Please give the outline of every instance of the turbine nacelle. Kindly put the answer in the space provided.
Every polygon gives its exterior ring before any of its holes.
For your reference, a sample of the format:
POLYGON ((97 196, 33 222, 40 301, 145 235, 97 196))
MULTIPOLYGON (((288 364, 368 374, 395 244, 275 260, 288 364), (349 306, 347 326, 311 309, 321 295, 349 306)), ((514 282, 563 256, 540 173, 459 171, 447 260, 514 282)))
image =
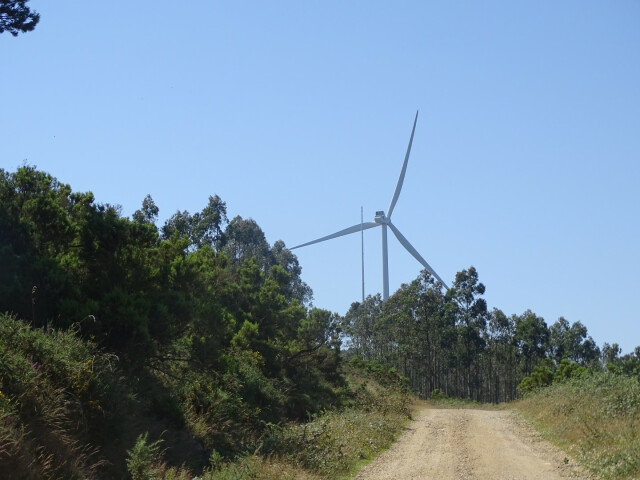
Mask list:
POLYGON ((389 220, 385 215, 384 211, 376 211, 375 218, 374 216, 374 221, 379 224, 388 224, 389 220))

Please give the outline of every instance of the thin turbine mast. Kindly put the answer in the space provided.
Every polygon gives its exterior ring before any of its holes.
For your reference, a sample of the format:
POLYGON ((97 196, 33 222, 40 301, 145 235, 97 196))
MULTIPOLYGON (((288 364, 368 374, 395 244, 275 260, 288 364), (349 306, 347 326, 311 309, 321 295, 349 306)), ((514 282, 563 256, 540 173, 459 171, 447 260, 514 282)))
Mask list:
POLYGON ((363 234, 364 230, 363 225, 364 225, 363 218, 363 208, 361 205, 361 259, 362 281, 362 302, 364 305, 365 295, 365 283, 364 274, 365 276, 364 267, 364 247, 363 234))

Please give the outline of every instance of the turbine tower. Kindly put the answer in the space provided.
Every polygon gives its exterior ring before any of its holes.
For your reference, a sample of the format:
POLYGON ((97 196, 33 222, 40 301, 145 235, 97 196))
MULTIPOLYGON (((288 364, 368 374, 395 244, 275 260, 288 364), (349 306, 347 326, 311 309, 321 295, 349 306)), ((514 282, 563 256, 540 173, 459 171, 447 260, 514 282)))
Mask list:
POLYGON ((415 118, 407 150, 402 168, 391 202, 387 211, 386 216, 384 211, 377 211, 373 222, 360 223, 351 227, 341 230, 337 232, 291 248, 292 250, 328 240, 360 231, 380 226, 382 231, 382 255, 383 277, 383 301, 388 300, 389 294, 388 257, 387 236, 387 227, 390 228, 398 240, 411 255, 420 263, 446 288, 448 288, 446 284, 426 261, 417 251, 394 225, 391 221, 391 217, 401 191, 406 171, 409 158, 418 116, 417 111, 415 118))

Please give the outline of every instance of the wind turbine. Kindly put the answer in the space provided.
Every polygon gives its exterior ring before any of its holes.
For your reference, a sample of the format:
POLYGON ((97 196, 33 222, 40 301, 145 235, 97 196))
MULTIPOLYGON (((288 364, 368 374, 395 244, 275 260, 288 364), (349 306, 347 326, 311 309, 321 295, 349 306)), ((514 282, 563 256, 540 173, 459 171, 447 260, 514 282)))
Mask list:
POLYGON ((381 227, 382 231, 382 251, 383 273, 383 301, 388 300, 389 294, 388 257, 387 236, 387 227, 390 228, 398 240, 411 255, 420 263, 439 281, 447 288, 446 284, 426 261, 394 225, 391 221, 391 217, 398 199, 403 183, 409 158, 418 116, 417 111, 415 118, 407 150, 402 168, 391 202, 387 211, 386 216, 384 211, 377 211, 373 222, 360 223, 351 227, 341 230, 337 232, 291 248, 292 250, 328 240, 350 234, 376 227, 381 227))

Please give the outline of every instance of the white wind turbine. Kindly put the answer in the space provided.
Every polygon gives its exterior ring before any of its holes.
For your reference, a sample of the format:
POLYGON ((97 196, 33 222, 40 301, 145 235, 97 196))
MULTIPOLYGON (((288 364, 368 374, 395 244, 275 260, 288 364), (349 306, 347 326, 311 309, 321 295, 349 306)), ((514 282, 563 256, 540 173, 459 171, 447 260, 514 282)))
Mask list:
POLYGON ((291 250, 306 246, 375 227, 382 227, 382 250, 383 272, 383 300, 386 301, 389 295, 388 257, 387 238, 387 227, 389 227, 398 240, 413 257, 420 263, 439 281, 447 288, 446 284, 426 261, 391 222, 391 217, 399 196, 405 176, 418 116, 418 111, 415 118, 409 142, 402 169, 390 204, 386 216, 384 211, 377 211, 374 218, 374 222, 361 223, 320 238, 291 248, 291 250))

